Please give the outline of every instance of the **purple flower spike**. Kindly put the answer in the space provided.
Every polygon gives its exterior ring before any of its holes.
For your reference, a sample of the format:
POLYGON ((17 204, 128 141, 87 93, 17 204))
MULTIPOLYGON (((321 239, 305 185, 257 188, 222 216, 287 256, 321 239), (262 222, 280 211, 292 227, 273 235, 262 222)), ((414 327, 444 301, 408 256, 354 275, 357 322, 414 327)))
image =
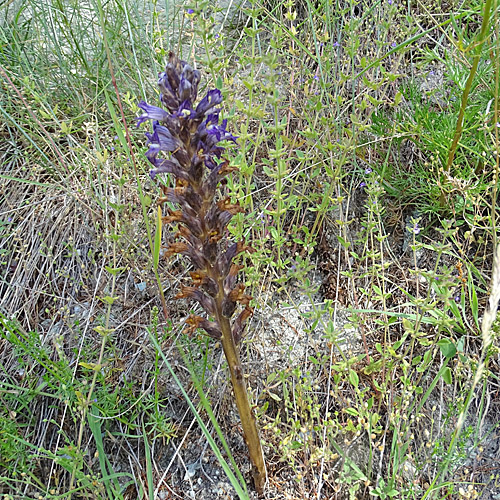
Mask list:
POLYGON ((213 136, 212 140, 214 143, 224 140, 230 140, 236 142, 237 138, 230 133, 226 130, 227 124, 227 119, 223 120, 223 122, 218 126, 218 112, 217 114, 209 115, 204 125, 206 130, 207 135, 213 136))
POLYGON ((226 238, 227 227, 233 216, 244 210, 228 197, 216 200, 219 184, 224 177, 237 169, 221 158, 225 148, 218 144, 222 141, 236 142, 237 138, 227 130, 227 119, 221 120, 219 106, 224 98, 218 89, 210 90, 196 106, 197 91, 201 73, 171 53, 165 72, 161 74, 158 83, 161 94, 160 100, 166 109, 140 102, 139 106, 144 112, 138 119, 139 124, 147 120, 153 120, 153 132, 145 132, 150 146, 145 156, 154 167, 150 174, 153 181, 158 174, 170 174, 175 180, 175 187, 161 186, 163 194, 159 201, 167 215, 163 217, 164 223, 175 223, 177 227, 176 235, 164 255, 182 254, 190 260, 195 269, 191 274, 194 287, 183 287, 177 298, 190 298, 196 300, 211 317, 218 317, 216 322, 197 317, 192 318, 190 325, 195 329, 200 327, 211 336, 238 343, 241 337, 245 320, 251 316, 250 297, 243 293, 244 285, 237 283, 237 274, 241 266, 232 261, 240 253, 253 251, 242 242, 233 243, 226 238), (235 314, 238 304, 244 308, 233 322, 231 331, 226 324, 223 339, 221 318, 229 319, 235 314), (223 302, 213 299, 223 292, 223 302), (175 204, 178 209, 165 206, 166 203, 175 204))
POLYGON ((180 169, 186 169, 186 175, 196 178, 202 175, 201 164, 214 171, 225 149, 217 144, 222 141, 231 141, 236 142, 237 138, 227 131, 227 120, 219 121, 220 110, 216 108, 222 101, 222 95, 219 89, 210 90, 204 98, 194 107, 201 75, 199 71, 194 69, 184 61, 179 60, 174 54, 170 52, 169 61, 165 71, 159 75, 160 100, 167 110, 140 101, 139 106, 144 112, 137 120, 139 125, 147 120, 153 120, 153 133, 145 133, 149 140, 149 149, 145 155, 155 168, 150 174, 153 180, 158 173, 173 173, 178 177, 178 173, 173 172, 171 165, 167 165, 164 160, 158 157, 161 152, 171 153, 173 158, 167 161, 174 161, 180 169))

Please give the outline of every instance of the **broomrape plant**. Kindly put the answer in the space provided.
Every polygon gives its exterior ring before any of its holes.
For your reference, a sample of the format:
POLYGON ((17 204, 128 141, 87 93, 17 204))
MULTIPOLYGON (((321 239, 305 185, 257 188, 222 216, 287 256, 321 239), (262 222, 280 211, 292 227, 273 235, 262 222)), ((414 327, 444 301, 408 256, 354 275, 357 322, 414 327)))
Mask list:
POLYGON ((221 341, 230 372, 232 384, 252 465, 252 472, 256 490, 262 493, 266 478, 266 469, 255 417, 249 402, 239 354, 239 346, 246 321, 252 314, 251 297, 244 293, 244 285, 237 282, 237 276, 242 266, 233 262, 237 255, 253 250, 243 242, 230 242, 224 236, 232 216, 243 211, 238 203, 232 203, 229 197, 216 200, 218 184, 229 174, 237 169, 221 158, 225 148, 218 144, 227 140, 236 142, 236 138, 226 130, 227 120, 219 121, 220 109, 216 108, 223 100, 220 90, 212 90, 194 107, 201 76, 199 72, 170 52, 166 71, 159 75, 160 100, 165 109, 142 102, 138 104, 144 112, 138 119, 138 125, 147 120, 153 120, 153 133, 146 133, 149 140, 149 148, 146 155, 154 167, 150 173, 152 180, 159 174, 170 173, 175 179, 175 187, 160 186, 164 195, 157 201, 166 215, 161 219, 165 223, 178 223, 178 229, 173 242, 166 251, 166 256, 182 254, 190 260, 195 270, 191 272, 191 286, 182 286, 177 298, 190 298, 196 300, 207 314, 209 318, 193 315, 187 320, 191 330, 201 328, 211 337, 221 341), (167 201, 180 208, 174 211, 166 206, 167 201), (244 307, 234 318, 239 303, 244 307), (161 152, 169 154, 169 158, 160 157, 161 152))

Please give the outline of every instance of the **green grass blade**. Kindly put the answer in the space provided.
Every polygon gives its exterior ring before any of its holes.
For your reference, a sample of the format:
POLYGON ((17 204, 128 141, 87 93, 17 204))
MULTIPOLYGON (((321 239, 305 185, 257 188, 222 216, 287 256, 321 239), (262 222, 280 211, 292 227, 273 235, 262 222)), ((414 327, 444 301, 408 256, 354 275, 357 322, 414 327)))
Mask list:
POLYGON ((146 471, 148 491, 148 496, 149 500, 154 500, 154 487, 152 469, 151 451, 149 445, 145 427, 144 422, 142 422, 142 426, 144 446, 145 451, 146 465, 146 471))
POLYGON ((99 411, 96 407, 92 405, 88 414, 89 427, 93 435, 97 450, 100 468, 102 476, 102 480, 104 484, 109 498, 118 499, 124 499, 120 492, 121 488, 117 480, 117 476, 114 472, 104 449, 104 444, 102 438, 102 434, 99 416, 99 411))

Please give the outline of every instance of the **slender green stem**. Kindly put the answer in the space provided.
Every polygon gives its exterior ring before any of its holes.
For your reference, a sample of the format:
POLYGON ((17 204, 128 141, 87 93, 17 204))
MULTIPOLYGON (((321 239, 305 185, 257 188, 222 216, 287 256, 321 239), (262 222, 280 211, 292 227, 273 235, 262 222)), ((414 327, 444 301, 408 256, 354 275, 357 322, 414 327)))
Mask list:
POLYGON ((495 165, 491 210, 491 221, 494 247, 496 248, 498 243, 497 230, 496 215, 498 191, 498 182, 500 174, 500 156, 498 152, 500 148, 499 128, 496 124, 500 123, 499 96, 500 74, 500 63, 499 59, 500 55, 500 40, 499 42, 500 29, 498 19, 498 8, 497 10, 498 1, 497 1, 494 9, 495 15, 494 23, 497 43, 496 52, 495 85, 494 114, 494 121, 495 125, 494 130, 495 150, 497 151, 495 165))
POLYGON ((479 63, 482 47, 487 35, 491 9, 492 0, 486 0, 485 5, 483 19, 481 28, 475 47, 475 52, 472 65, 464 90, 462 94, 461 105, 457 122, 454 138, 449 150, 446 171, 449 172, 451 168, 459 141, 462 134, 465 109, 466 109, 468 98, 479 63))

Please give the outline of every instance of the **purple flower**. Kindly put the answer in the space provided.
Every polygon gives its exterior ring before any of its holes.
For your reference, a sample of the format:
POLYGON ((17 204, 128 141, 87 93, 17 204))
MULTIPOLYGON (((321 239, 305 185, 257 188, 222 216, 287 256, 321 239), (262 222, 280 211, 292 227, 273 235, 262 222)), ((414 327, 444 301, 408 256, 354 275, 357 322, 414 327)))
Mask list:
POLYGON ((217 112, 208 116, 207 119, 202 126, 204 125, 208 136, 210 137, 210 142, 215 143, 224 140, 230 140, 236 142, 237 138, 227 131, 227 119, 224 119, 220 125, 218 123, 219 120, 217 112))
POLYGON ((371 168, 369 167, 368 166, 365 170, 365 174, 368 175, 372 173, 373 172, 371 168))
POLYGON ((187 13, 190 14, 194 14, 194 9, 190 8, 188 10, 187 8, 187 13))
POLYGON ((337 41, 336 40, 333 44, 333 47, 339 47, 340 45, 341 44, 337 41))
POLYGON ((410 228, 411 232, 412 232, 416 235, 420 233, 421 229, 418 223, 419 222, 415 222, 413 226, 413 227, 410 228))
POLYGON ((212 108, 216 106, 222 102, 222 95, 219 89, 215 89, 209 91, 205 97, 200 102, 196 108, 196 114, 199 115, 204 114, 211 110, 212 108))
POLYGON ((395 48, 397 46, 396 42, 392 42, 391 45, 391 47, 395 48))
POLYGON ((138 106, 145 111, 141 116, 137 118, 137 126, 140 126, 144 121, 148 120, 152 120, 160 122, 164 121, 168 118, 169 114, 164 110, 156 106, 147 104, 145 101, 140 101, 138 106))
POLYGON ((366 181, 365 183, 364 181, 360 183, 359 187, 362 188, 366 187, 366 181))
POLYGON ((150 147, 146 155, 149 158, 152 154, 157 155, 159 151, 163 151, 168 152, 174 151, 179 148, 182 144, 179 140, 175 138, 167 127, 161 125, 160 126, 158 122, 154 122, 153 127, 153 134, 147 132, 146 135, 150 143, 150 147))

